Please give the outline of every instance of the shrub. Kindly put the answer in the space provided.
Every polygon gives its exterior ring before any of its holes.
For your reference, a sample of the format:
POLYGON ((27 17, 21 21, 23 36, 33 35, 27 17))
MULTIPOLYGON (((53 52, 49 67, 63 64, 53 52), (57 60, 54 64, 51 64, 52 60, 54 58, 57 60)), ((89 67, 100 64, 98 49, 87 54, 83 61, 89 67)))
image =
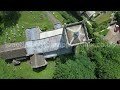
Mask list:
POLYGON ((93 28, 97 28, 98 26, 99 25, 95 22, 93 22, 92 27, 93 28))
POLYGON ((94 47, 90 48, 89 53, 88 51, 88 56, 93 59, 90 59, 95 62, 96 66, 96 72, 95 70, 97 78, 104 79, 116 79, 114 78, 120 79, 120 59, 119 61, 120 55, 119 56, 120 51, 120 47, 118 46, 114 47, 114 44, 113 46, 111 45, 107 46, 109 45, 103 45, 105 46, 94 47))
POLYGON ((87 58, 87 55, 86 50, 85 52, 83 47, 83 53, 82 50, 80 55, 79 53, 81 52, 78 52, 79 55, 76 56, 76 58, 67 60, 65 64, 64 62, 64 64, 59 61, 57 64, 56 69, 54 75, 54 77, 52 78, 57 79, 92 79, 96 78, 95 74, 94 73, 95 68, 95 64, 88 59, 90 58, 87 58))

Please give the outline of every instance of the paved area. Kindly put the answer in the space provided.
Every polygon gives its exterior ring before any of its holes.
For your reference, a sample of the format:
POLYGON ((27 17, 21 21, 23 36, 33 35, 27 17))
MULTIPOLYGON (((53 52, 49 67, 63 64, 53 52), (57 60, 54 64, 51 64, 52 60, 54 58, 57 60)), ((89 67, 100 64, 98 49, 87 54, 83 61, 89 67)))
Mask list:
POLYGON ((52 13, 53 12, 47 11, 45 11, 47 15, 51 22, 53 22, 53 24, 55 24, 59 22, 60 22, 60 21, 56 19, 52 13))
POLYGON ((120 40, 120 32, 118 31, 119 32, 114 32, 114 29, 115 25, 110 26, 108 28, 109 30, 107 34, 104 38, 104 40, 108 41, 110 43, 117 43, 117 40, 120 40))

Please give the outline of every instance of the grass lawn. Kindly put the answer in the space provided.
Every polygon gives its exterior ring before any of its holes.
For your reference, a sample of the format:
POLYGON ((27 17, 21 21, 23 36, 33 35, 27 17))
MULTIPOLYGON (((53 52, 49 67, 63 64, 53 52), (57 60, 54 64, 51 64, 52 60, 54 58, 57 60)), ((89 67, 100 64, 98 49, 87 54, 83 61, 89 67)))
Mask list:
POLYGON ((56 18, 57 19, 63 24, 64 24, 64 21, 63 23, 64 19, 59 12, 61 11, 53 11, 54 14, 53 14, 56 18))
POLYGON ((95 11, 96 15, 97 14, 101 11, 95 11))
POLYGON ((109 30, 110 29, 103 29, 105 30, 101 30, 100 32, 94 32, 93 34, 98 37, 103 36, 103 38, 106 34, 107 36, 107 34, 109 30))
POLYGON ((21 65, 17 66, 12 65, 14 64, 9 64, 9 65, 5 63, 5 61, 4 60, 0 60, 0 67, 1 65, 0 70, 0 79, 52 79, 55 68, 55 61, 48 61, 48 65, 43 70, 39 71, 33 71, 33 70, 30 65, 27 61, 21 63, 21 65))
POLYGON ((50 22, 45 12, 43 11, 32 11, 34 12, 26 11, 21 11, 21 13, 20 11, 21 15, 19 19, 17 24, 18 24, 19 27, 17 27, 17 25, 13 27, 14 26, 7 28, 3 28, 3 32, 0 36, 0 44, 3 44, 5 42, 9 43, 14 42, 19 42, 24 41, 26 40, 25 33, 26 28, 28 28, 38 26, 41 28, 44 28, 45 27, 49 30, 53 28, 53 25, 51 21, 50 22), (43 15, 43 19, 41 21, 40 19, 40 15, 43 15), (6 33, 8 33, 8 36, 6 36, 6 33), (15 33, 15 38, 14 35, 12 33, 15 33), (24 26, 24 28, 21 27, 24 26))
POLYGON ((101 32, 99 32, 100 34, 104 36, 107 35, 107 34, 109 30, 110 29, 106 29, 101 32))
POLYGON ((105 14, 103 14, 96 18, 96 22, 99 24, 101 24, 101 23, 110 19, 110 15, 112 14, 112 11, 107 11, 107 13, 105 14))

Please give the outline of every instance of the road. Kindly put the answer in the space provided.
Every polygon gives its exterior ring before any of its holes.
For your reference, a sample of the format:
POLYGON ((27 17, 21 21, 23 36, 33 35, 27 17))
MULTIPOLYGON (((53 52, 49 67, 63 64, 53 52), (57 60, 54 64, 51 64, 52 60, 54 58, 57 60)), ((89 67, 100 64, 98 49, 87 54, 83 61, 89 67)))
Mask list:
POLYGON ((60 22, 60 21, 55 18, 53 14, 49 11, 45 11, 48 17, 53 24, 60 22))

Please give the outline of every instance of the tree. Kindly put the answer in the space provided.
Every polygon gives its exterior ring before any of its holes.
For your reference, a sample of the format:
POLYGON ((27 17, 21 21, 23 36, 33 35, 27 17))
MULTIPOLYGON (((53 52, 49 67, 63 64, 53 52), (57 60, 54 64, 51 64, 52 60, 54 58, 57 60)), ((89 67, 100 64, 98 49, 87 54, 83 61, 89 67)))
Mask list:
POLYGON ((93 22, 92 27, 93 28, 97 28, 98 26, 99 25, 95 22, 93 22))
POLYGON ((16 24, 19 19, 20 15, 21 17, 20 11, 0 11, 0 22, 4 24, 4 27, 10 27, 16 24))
POLYGON ((65 22, 63 22, 69 24, 70 23, 77 22, 79 20, 74 17, 73 16, 73 15, 65 11, 60 11, 60 14, 63 15, 61 16, 65 18, 65 22))
POLYGON ((87 30, 90 38, 94 38, 94 34, 92 33, 94 33, 94 29, 93 29, 91 24, 90 24, 88 20, 86 23, 87 30))
POLYGON ((120 12, 119 11, 115 13, 115 17, 116 19, 118 24, 120 25, 120 12))
MULTIPOLYGON (((87 54, 84 47, 82 48, 83 47, 79 48, 83 50, 79 50, 81 51, 76 55, 77 56, 71 59, 67 59, 65 63, 61 63, 62 60, 60 58, 58 63, 58 60, 57 62, 56 69, 54 75, 54 77, 52 78, 57 79, 92 79, 96 78, 95 74, 94 73, 95 68, 95 64, 89 60, 89 57, 88 59, 87 54)), ((64 59, 66 59, 65 57, 64 59)))
POLYGON ((111 45, 104 44, 102 45, 98 44, 100 45, 96 45, 98 46, 96 47, 89 48, 88 55, 88 56, 92 62, 95 62, 96 66, 96 70, 95 70, 97 78, 104 79, 113 79, 117 78, 115 79, 120 79, 120 59, 119 61, 120 55, 119 56, 120 51, 120 47, 119 46, 111 45))

